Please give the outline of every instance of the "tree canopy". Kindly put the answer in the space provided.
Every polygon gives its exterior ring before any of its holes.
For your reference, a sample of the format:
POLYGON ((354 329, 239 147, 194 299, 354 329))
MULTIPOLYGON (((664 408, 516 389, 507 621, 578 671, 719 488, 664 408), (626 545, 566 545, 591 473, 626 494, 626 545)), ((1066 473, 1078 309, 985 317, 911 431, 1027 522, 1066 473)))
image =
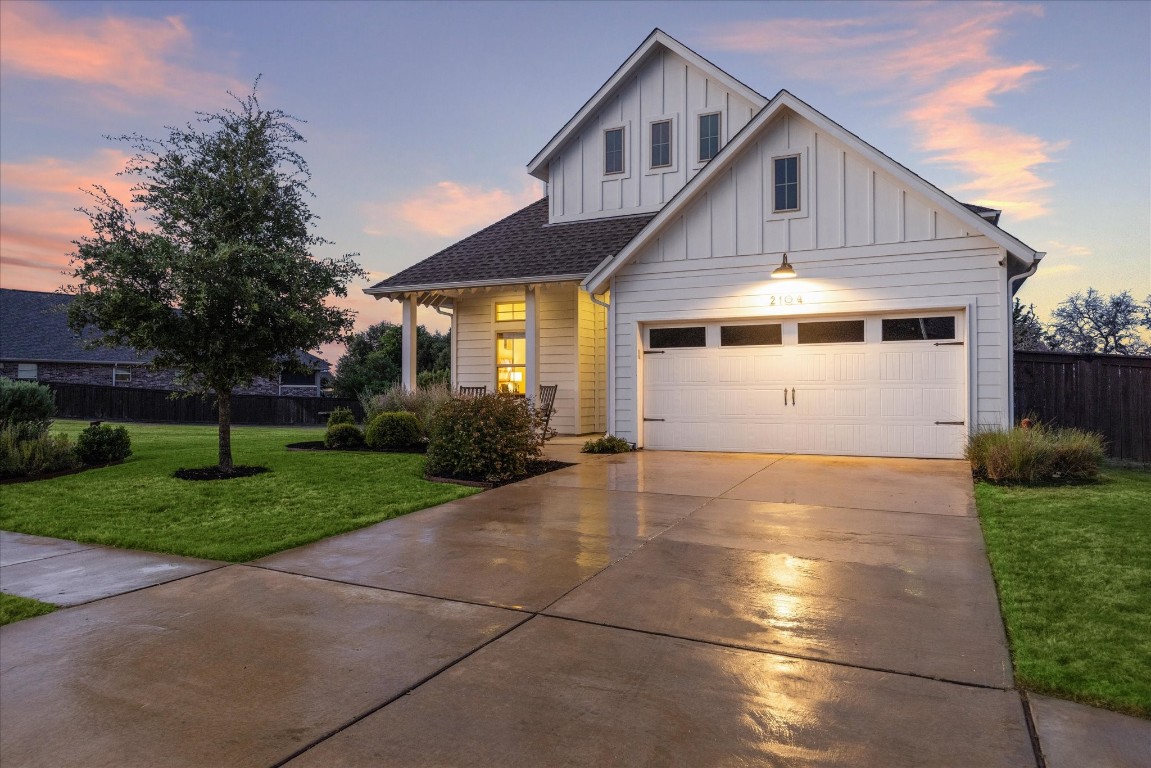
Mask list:
POLYGON ((1025 307, 1017 297, 1013 305, 1013 333, 1014 349, 1022 351, 1046 351, 1050 349, 1046 339, 1047 333, 1043 324, 1036 315, 1034 304, 1025 307))
POLYGON ((230 399, 232 390, 262 376, 274 376, 301 351, 341 339, 351 327, 355 312, 324 304, 328 296, 346 296, 348 282, 364 275, 353 254, 320 258, 312 252, 330 242, 314 233, 315 217, 309 209, 309 166, 292 146, 305 141, 294 125, 303 122, 281 111, 262 108, 255 89, 247 97, 233 97, 239 106, 214 113, 198 113, 197 122, 169 128, 166 140, 152 140, 137 134, 115 137, 137 150, 122 174, 135 178, 130 209, 101 186, 93 188, 91 206, 80 210, 88 216, 93 234, 76 242, 71 275, 78 283, 68 288, 77 295, 69 310, 69 323, 76 330, 92 324, 102 331, 101 345, 126 345, 155 352, 154 367, 176 367, 183 383, 196 390, 216 393, 220 420, 220 470, 231 472, 230 399), (132 212, 147 218, 146 227, 137 226, 132 212))
MULTIPOLYGON (((402 326, 386 321, 371 326, 363 332, 353 334, 347 338, 347 352, 340 358, 332 384, 336 395, 342 397, 356 397, 367 388, 381 390, 398 382, 401 377, 402 347, 402 326)), ((420 324, 417 328, 417 373, 443 372, 446 376, 450 371, 451 359, 451 333, 431 333, 420 324)))
POLYGON ((1058 305, 1052 314, 1053 320, 1047 340, 1052 348, 1065 351, 1122 354, 1151 354, 1151 346, 1141 332, 1141 327, 1151 330, 1151 295, 1144 306, 1127 291, 1105 297, 1092 287, 1083 292, 1075 292, 1058 305))

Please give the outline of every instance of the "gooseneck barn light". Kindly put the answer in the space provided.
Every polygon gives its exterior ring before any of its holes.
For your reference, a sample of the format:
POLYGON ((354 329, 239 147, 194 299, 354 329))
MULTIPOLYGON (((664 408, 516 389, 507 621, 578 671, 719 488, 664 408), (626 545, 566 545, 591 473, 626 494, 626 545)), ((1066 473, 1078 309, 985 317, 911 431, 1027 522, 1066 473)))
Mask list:
POLYGON ((770 276, 774 279, 788 279, 798 277, 794 269, 790 264, 786 253, 784 253, 782 259, 781 265, 772 272, 770 276))

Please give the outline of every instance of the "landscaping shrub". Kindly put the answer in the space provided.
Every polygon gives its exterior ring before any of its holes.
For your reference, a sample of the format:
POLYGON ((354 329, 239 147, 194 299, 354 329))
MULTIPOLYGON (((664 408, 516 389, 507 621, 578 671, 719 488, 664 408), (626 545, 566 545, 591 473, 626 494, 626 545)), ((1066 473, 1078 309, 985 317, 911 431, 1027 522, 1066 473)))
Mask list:
POLYGON ((1097 479, 1104 454, 1102 435, 1072 428, 1054 428, 1039 424, 1027 428, 1019 427, 1009 430, 983 430, 971 435, 966 448, 966 457, 971 463, 975 477, 997 483, 1036 484, 1058 482, 1088 481, 1097 479))
POLYGON ((600 438, 586 441, 581 451, 584 453, 595 454, 614 454, 628 452, 632 450, 631 444, 621 438, 608 434, 600 438))
POLYGON ((361 398, 368 423, 380 413, 401 411, 415 414, 419 420, 420 424, 425 426, 430 424, 437 410, 444 404, 454 399, 449 385, 440 384, 419 388, 413 391, 404 389, 401 385, 395 385, 378 394, 368 392, 361 398))
POLYGON ((86 465, 100 465, 123 460, 131 454, 131 442, 127 429, 122 426, 114 427, 107 425, 91 425, 79 434, 75 450, 78 458, 86 465))
POLYGON ((331 411, 326 426, 331 427, 340 424, 355 424, 356 422, 354 414, 350 408, 338 407, 331 411))
POLYGON ((24 424, 39 425, 30 428, 35 435, 43 434, 48 428, 55 411, 54 395, 48 387, 31 381, 16 381, 0 377, 0 430, 15 424, 24 424))
POLYGON ((417 386, 420 390, 437 386, 450 387, 450 383, 451 375, 450 370, 444 369, 439 370, 425 371, 417 373, 417 386))
POLYGON ((358 449, 364 447, 364 435, 355 424, 340 423, 330 426, 326 429, 324 444, 328 449, 358 449))
POLYGON ((544 419, 529 400, 506 395, 490 394, 472 398, 452 398, 439 407, 428 426, 429 440, 426 469, 429 475, 494 482, 503 481, 526 473, 529 463, 541 455, 542 445, 540 434, 544 419))
POLYGON ((365 430, 365 441, 368 447, 374 450, 406 450, 421 444, 423 434, 423 430, 415 414, 401 411, 380 413, 370 420, 365 430))
POLYGON ((47 473, 70 470, 78 467, 82 464, 66 435, 50 435, 46 431, 32 437, 28 437, 25 430, 18 426, 10 426, 0 430, 0 478, 27 477, 47 473))

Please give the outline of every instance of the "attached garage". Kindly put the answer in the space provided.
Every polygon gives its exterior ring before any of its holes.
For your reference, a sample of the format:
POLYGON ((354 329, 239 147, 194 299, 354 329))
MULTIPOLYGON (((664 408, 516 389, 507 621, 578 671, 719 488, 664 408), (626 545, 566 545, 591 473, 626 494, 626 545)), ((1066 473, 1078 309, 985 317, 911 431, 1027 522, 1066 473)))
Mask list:
POLYGON ((809 317, 650 325, 643 329, 642 380, 643 444, 649 449, 803 453, 961 458, 967 418, 967 371, 963 311, 914 315, 888 314, 853 317, 809 317))

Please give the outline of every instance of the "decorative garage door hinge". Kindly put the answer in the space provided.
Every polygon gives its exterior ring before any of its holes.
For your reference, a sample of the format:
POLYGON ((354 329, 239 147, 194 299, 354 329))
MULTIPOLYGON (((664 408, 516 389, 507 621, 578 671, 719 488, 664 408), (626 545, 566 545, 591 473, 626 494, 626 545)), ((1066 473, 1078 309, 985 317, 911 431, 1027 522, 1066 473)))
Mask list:
POLYGON ((644 349, 643 354, 664 354, 665 352, 666 351, 660 350, 645 350, 644 349))
POLYGON ((936 421, 934 425, 964 425, 966 421, 936 421))
POLYGON ((948 341, 944 342, 935 342, 934 346, 953 346, 957 345, 960 346, 964 345, 965 341, 948 341))
POLYGON ((660 418, 654 418, 644 417, 643 421, 648 422, 664 422, 665 420, 666 419, 660 418))

